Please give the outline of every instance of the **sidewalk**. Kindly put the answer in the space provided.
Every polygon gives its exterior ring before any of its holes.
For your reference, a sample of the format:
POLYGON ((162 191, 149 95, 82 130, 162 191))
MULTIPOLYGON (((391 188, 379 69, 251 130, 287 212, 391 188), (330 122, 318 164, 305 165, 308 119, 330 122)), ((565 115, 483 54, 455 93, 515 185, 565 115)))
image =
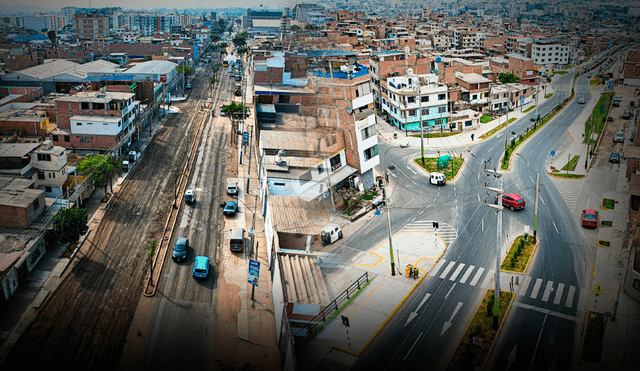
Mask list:
MULTIPOLYGON (((506 114, 485 124, 480 123, 478 128, 470 130, 466 130, 461 133, 441 138, 426 138, 423 140, 425 149, 437 149, 450 148, 453 146, 465 146, 481 142, 480 136, 484 134, 507 121, 507 116, 506 114), (474 134, 474 140, 471 139, 471 134, 474 134)), ((387 141, 396 145, 404 145, 408 143, 413 147, 420 147, 420 137, 412 137, 411 134, 420 134, 415 131, 406 136, 405 132, 387 122, 378 115, 377 120, 376 128, 380 136, 387 141), (397 133, 397 138, 394 139, 394 133, 397 133)), ((509 119, 514 118, 519 119, 523 117, 529 117, 535 112, 535 108, 527 113, 523 112, 528 108, 535 105, 535 98, 533 101, 512 111, 508 115, 509 119)), ((546 88, 541 88, 538 100, 538 107, 548 100, 545 96, 551 93, 555 93, 555 88, 550 84, 542 84, 546 88)), ((555 99, 553 96, 548 99, 555 99)))

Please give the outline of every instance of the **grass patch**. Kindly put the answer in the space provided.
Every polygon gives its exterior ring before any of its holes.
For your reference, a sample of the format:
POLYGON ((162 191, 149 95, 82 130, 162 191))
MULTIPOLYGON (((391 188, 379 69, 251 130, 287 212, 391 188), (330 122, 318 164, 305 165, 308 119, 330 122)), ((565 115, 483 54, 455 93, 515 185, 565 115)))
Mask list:
MULTIPOLYGON (((445 169, 441 170, 441 171, 449 181, 455 178, 462 167, 465 159, 458 157, 452 157, 453 165, 449 161, 449 169, 445 169)), ((437 163, 438 157, 425 157, 425 163, 423 167, 422 165, 422 159, 423 158, 419 157, 413 160, 417 165, 424 168, 428 172, 438 172, 437 163)))
MULTIPOLYGON (((594 133, 600 136, 604 127, 605 123, 609 113, 609 103, 613 96, 613 92, 607 92, 602 95, 592 113, 592 117, 590 116, 585 123, 585 133, 589 133, 589 137, 594 133), (603 113, 600 112, 602 104, 605 108, 603 113), (595 128, 591 128, 591 123, 594 122, 595 128)), ((587 143, 588 139, 586 135, 582 143, 587 143)), ((595 143, 595 140, 592 140, 592 143, 595 143)))
POLYGON ((483 123, 487 123, 493 121, 494 119, 493 117, 489 115, 483 114, 480 119, 480 122, 483 123))
POLYGON ((552 97, 553 95, 553 93, 549 93, 547 94, 546 94, 545 98, 548 99, 552 97))
POLYGON ((601 221, 601 226, 606 227, 611 227, 612 225, 612 221, 601 221))
POLYGON ((368 200, 372 200, 376 197, 378 193, 375 191, 365 191, 363 195, 362 196, 363 199, 368 200))
MULTIPOLYGON (((501 130, 506 127, 507 123, 507 122, 505 122, 492 129, 484 134, 480 136, 480 139, 486 139, 490 137, 501 130)), ((518 119, 514 118, 510 118, 508 122, 508 123, 510 123, 518 119)))
POLYGON ((578 162, 580 156, 578 155, 577 155, 570 159, 570 161, 560 170, 569 171, 575 171, 576 166, 578 162))
POLYGON ((553 173, 549 174, 551 176, 558 178, 565 178, 580 179, 585 177, 587 175, 576 174, 572 174, 562 173, 558 172, 561 170, 552 170, 553 173))
POLYGON ((598 246, 603 247, 609 247, 610 245, 610 241, 600 240, 598 240, 597 243, 598 246))
POLYGON ((565 65, 564 69, 565 67, 565 69, 569 69, 573 67, 573 65, 565 65))
POLYGON ((581 355, 581 361, 599 364, 601 360, 602 350, 602 341, 604 333, 605 323, 605 317, 602 313, 589 312, 589 313, 585 327, 581 355))
MULTIPOLYGON (((483 364, 496 337, 497 331, 493 329, 493 314, 494 290, 488 290, 476 311, 448 364, 446 370, 456 371, 459 370, 472 370, 477 367, 480 368, 483 364)), ((513 296, 510 292, 500 291, 498 320, 501 324, 509 308, 510 302, 513 296)))
POLYGON ((524 273, 529 262, 535 250, 536 242, 533 236, 527 235, 519 235, 513 242, 501 265, 501 270, 511 271, 513 272, 524 273), (529 241, 524 241, 526 237, 529 241))
MULTIPOLYGON (((458 134, 460 134, 460 132, 443 132, 441 133, 430 133, 424 134, 423 138, 433 138, 446 137, 458 134)), ((411 137, 415 137, 419 138, 420 136, 420 134, 412 134, 411 137)))
POLYGON ((601 208, 604 210, 607 210, 614 209, 615 204, 615 200, 613 199, 609 199, 605 198, 602 200, 602 204, 601 208))
POLYGON ((534 109, 537 106, 533 105, 529 107, 523 111, 523 113, 527 113, 534 109))
POLYGON ((600 81, 600 79, 601 78, 598 77, 594 78, 590 80, 590 84, 591 86, 595 86, 599 85, 600 81))
POLYGON ((553 74, 564 75, 568 74, 568 71, 554 71, 553 74))

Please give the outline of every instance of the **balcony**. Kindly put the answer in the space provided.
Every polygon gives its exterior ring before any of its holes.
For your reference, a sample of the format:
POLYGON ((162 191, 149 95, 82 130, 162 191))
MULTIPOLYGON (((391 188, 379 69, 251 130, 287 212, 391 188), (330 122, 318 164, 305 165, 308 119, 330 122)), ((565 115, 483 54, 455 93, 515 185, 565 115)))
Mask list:
POLYGON ((370 116, 375 114, 375 110, 373 109, 366 109, 362 111, 361 112, 357 110, 355 111, 354 112, 355 121, 359 121, 364 119, 370 116))

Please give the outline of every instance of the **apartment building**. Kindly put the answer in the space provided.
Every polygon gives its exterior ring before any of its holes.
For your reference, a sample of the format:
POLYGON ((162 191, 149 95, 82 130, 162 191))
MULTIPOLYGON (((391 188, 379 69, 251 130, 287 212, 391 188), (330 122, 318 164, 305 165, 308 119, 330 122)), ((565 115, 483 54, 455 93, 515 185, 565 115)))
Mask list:
POLYGON ((96 37, 104 37, 108 35, 110 30, 109 21, 109 17, 99 12, 92 13, 75 13, 74 32, 80 40, 92 40, 96 37))
POLYGON ((436 129, 448 129, 449 108, 448 87, 439 81, 437 76, 433 74, 414 75, 412 69, 408 69, 406 75, 388 78, 381 87, 382 93, 382 111, 386 113, 392 125, 396 126, 402 131, 420 131, 420 122, 427 132, 436 129))
POLYGON ((476 73, 467 73, 455 72, 455 78, 457 86, 461 89, 461 94, 460 99, 467 102, 472 105, 476 105, 482 108, 488 107, 490 102, 490 96, 491 80, 488 79, 476 73))
POLYGON ((81 92, 74 95, 59 98, 55 100, 57 115, 57 129, 51 133, 50 137, 54 144, 78 150, 95 151, 104 151, 109 149, 125 134, 134 129, 131 125, 135 119, 138 109, 133 93, 93 91, 89 92, 81 92))
POLYGON ((550 68, 554 66, 559 67, 563 67, 568 64, 569 56, 569 46, 560 40, 554 39, 541 39, 533 42, 531 49, 531 57, 537 67, 550 68))
POLYGON ((519 54, 510 53, 500 57, 495 57, 489 58, 489 65, 492 71, 494 71, 496 77, 492 82, 496 82, 498 76, 502 73, 510 73, 520 79, 519 82, 526 85, 534 85, 538 83, 539 76, 534 68, 534 60, 519 54))

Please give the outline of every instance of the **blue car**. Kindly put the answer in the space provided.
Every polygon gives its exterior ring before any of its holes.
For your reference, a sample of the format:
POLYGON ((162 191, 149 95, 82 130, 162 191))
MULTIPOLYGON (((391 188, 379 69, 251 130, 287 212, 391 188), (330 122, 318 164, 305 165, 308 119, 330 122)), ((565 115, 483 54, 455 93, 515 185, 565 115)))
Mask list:
POLYGON ((225 206, 223 210, 223 214, 226 215, 230 216, 234 216, 238 210, 238 202, 236 201, 228 201, 225 206))
POLYGON ((617 152, 612 152, 609 159, 609 162, 614 163, 620 163, 620 154, 617 152))
POLYGON ((193 268, 193 274, 194 278, 199 279, 206 279, 209 274, 209 258, 205 256, 196 256, 194 261, 193 268))

